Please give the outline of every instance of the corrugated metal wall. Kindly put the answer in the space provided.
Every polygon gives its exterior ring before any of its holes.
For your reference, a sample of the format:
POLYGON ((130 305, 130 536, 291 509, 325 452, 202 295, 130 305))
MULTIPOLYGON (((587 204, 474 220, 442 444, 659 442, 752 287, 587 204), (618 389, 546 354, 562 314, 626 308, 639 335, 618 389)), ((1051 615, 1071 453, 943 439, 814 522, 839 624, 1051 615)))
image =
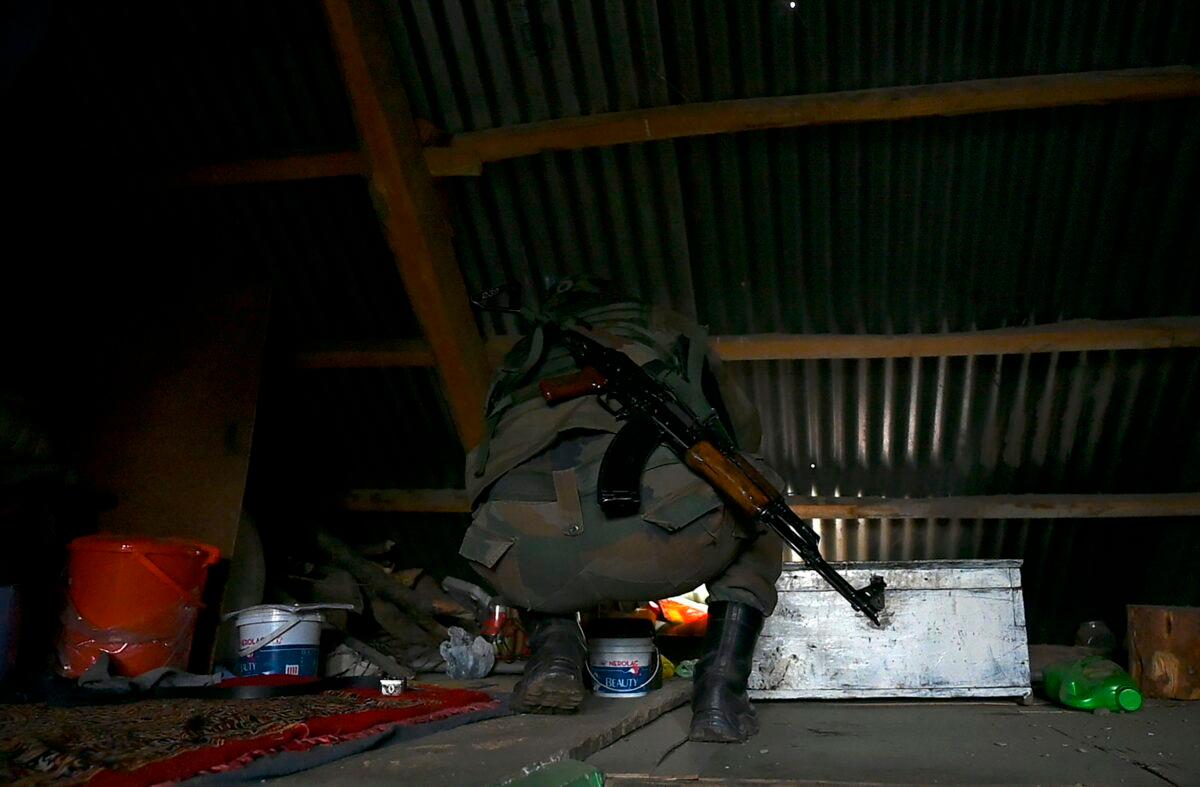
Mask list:
MULTIPOLYGON (((579 273, 606 274, 634 293, 693 314, 715 333, 960 331, 1085 317, 1113 319, 1200 312, 1200 101, 1177 101, 744 134, 538 156, 486 166, 483 177, 452 182, 457 251, 471 288, 579 273)), ((405 82, 418 112, 451 132, 671 103, 1198 61, 1200 17, 1194 4, 797 3, 499 3, 396 4, 395 36, 409 56, 405 82)), ((764 450, 798 494, 901 496, 1041 492, 1144 492, 1200 489, 1200 418, 1194 405, 1200 352, 1179 351, 902 360, 749 363, 735 367, 768 425, 764 450)), ((1059 609, 1078 560, 1118 551, 1132 530, 1149 541, 1174 526, 1166 523, 861 521, 820 523, 828 552, 841 559, 1026 556, 1035 633, 1048 639, 1068 636, 1069 615, 1096 608, 1075 598, 1059 609)), ((490 332, 511 332, 513 325, 498 319, 484 326, 490 332)))
MULTIPOLYGON (((1200 101, 1189 100, 752 133, 539 156, 487 165, 482 177, 448 182, 457 251, 469 288, 583 272, 607 275, 633 293, 695 315, 715 332, 951 332, 1074 318, 1200 314, 1200 101)), ((1200 6, 1190 2, 796 2, 492 2, 395 0, 386 7, 414 112, 452 132, 560 117, 686 102, 1200 61, 1200 6)), ((1200 433, 1196 406, 1200 353, 1191 350, 908 360, 776 362, 737 365, 767 424, 765 451, 797 493, 891 495, 1195 490, 1200 487, 1200 433)), ((60 13, 56 44, 70 99, 96 129, 88 143, 100 154, 156 166, 348 148, 355 133, 318 4, 223 3, 109 7, 78 5, 60 13)), ((131 224, 146 255, 159 251, 194 274, 264 275, 275 283, 273 346, 280 352, 336 341, 418 336, 362 181, 351 179, 181 192, 140 205, 131 224)), ((461 484, 462 457, 431 371, 277 371, 264 396, 255 477, 282 466, 309 491, 332 496, 349 486, 425 487, 461 484)), ((1126 572, 1124 584, 1089 581, 1086 603, 1066 592, 1107 555, 1136 554, 1162 561, 1197 549, 1174 522, 1042 522, 828 522, 821 526, 833 556, 885 558, 1026 556, 1033 628, 1044 638, 1063 638, 1068 620, 1152 586, 1154 577, 1126 572)), ((488 320, 485 333, 512 332, 512 324, 488 320)))

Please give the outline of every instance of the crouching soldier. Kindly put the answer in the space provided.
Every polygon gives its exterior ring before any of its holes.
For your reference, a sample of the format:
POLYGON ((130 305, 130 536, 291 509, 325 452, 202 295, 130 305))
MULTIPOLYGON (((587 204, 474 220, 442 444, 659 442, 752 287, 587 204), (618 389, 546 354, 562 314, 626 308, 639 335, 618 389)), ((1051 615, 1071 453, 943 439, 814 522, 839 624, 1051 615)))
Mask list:
MULTIPOLYGON (((701 741, 744 741, 759 729, 746 690, 754 649, 764 618, 774 610, 782 557, 782 541, 726 506, 711 486, 661 445, 650 454, 641 477, 641 510, 629 516, 607 517, 597 503, 598 468, 622 423, 593 396, 584 396, 550 407, 539 394, 539 381, 578 370, 569 353, 537 328, 511 351, 493 383, 487 406, 488 437, 467 458, 467 485, 474 512, 460 551, 509 603, 526 611, 532 656, 513 696, 513 709, 537 713, 570 713, 585 697, 586 645, 575 614, 607 601, 646 601, 681 594, 706 583, 709 593, 709 619, 704 651, 695 671, 691 739, 701 741)), ((585 321, 591 333, 673 386, 693 410, 713 413, 740 450, 754 452, 762 439, 758 419, 747 399, 725 376, 700 327, 669 311, 617 300, 590 281, 565 281, 542 303, 540 319, 585 321)), ((760 465, 759 469, 777 484, 773 473, 760 465)))

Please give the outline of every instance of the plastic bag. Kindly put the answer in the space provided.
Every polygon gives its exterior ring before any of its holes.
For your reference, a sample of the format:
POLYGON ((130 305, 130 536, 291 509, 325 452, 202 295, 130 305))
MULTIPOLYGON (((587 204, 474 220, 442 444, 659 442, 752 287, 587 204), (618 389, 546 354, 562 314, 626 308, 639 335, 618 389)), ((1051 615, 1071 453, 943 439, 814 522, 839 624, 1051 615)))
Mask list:
POLYGON ((58 670, 65 677, 78 678, 96 663, 102 654, 110 655, 113 674, 121 676, 134 677, 152 670, 165 667, 182 671, 186 669, 199 607, 182 603, 169 616, 163 616, 152 633, 125 629, 97 627, 81 616, 69 600, 62 616, 62 629, 57 642, 58 670))
POLYGON ((482 678, 489 674, 495 663, 495 647, 481 636, 476 636, 473 641, 468 633, 460 627, 452 627, 448 630, 449 639, 441 643, 439 650, 446 662, 447 674, 452 679, 482 678))

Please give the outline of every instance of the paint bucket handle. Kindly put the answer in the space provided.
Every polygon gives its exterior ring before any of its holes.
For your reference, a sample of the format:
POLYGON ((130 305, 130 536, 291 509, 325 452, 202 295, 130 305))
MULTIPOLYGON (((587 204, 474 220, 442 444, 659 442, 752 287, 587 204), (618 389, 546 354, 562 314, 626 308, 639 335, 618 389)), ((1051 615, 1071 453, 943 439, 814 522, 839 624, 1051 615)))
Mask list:
POLYGON ((290 621, 277 628, 268 635, 249 647, 250 648, 240 648, 238 652, 239 657, 247 657, 281 636, 301 622, 301 618, 297 616, 290 621))

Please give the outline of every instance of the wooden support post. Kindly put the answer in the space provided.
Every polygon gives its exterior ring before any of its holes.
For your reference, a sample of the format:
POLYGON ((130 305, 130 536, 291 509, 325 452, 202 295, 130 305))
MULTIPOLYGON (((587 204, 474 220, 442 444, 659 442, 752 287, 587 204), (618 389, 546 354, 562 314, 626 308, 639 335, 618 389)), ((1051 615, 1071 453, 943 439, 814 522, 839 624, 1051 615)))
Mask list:
POLYGON ((433 354, 461 440, 468 449, 477 444, 483 436, 483 409, 488 377, 486 358, 451 242, 451 229, 436 194, 424 157, 378 2, 371 0, 324 0, 333 42, 344 76, 370 172, 370 183, 375 203, 411 303, 433 354))

